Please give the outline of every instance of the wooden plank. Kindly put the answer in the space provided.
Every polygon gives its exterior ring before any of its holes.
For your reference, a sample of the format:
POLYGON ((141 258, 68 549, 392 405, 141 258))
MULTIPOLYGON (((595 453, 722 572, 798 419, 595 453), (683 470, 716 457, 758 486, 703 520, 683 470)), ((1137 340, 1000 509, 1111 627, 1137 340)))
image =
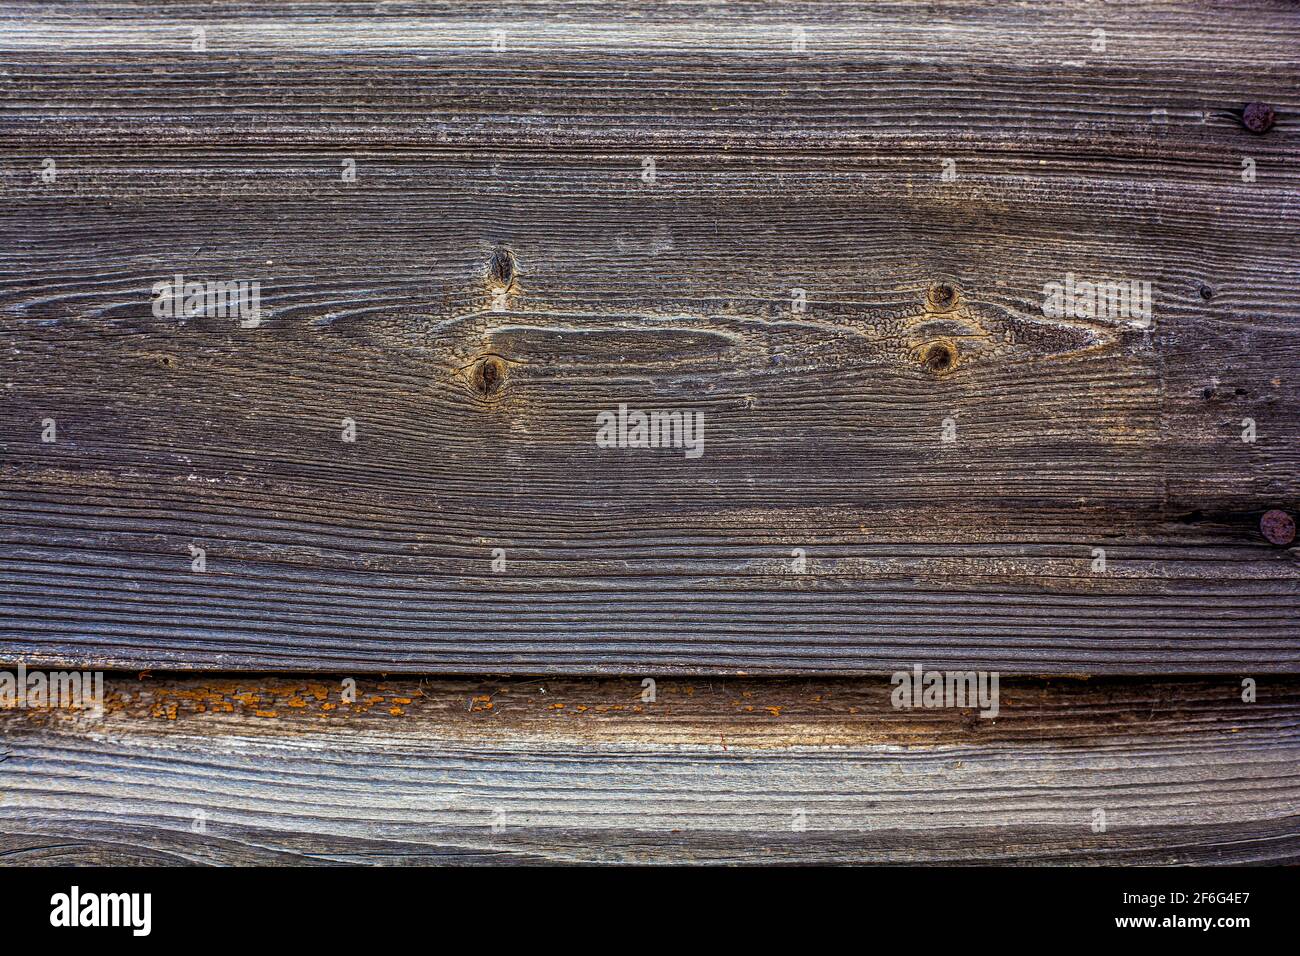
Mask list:
POLYGON ((1239 681, 1010 681, 1002 684, 1000 715, 988 721, 967 710, 895 710, 887 680, 661 681, 649 703, 637 681, 360 681, 355 705, 343 702, 339 679, 111 678, 102 720, 70 712, 0 711, 0 851, 7 863, 558 863, 599 862, 1295 863, 1300 855, 1300 736, 1296 735, 1300 687, 1293 679, 1261 680, 1256 703, 1242 703, 1239 681))
MULTIPOLYGON (((506 168, 533 221, 510 234, 523 286, 506 313, 492 312, 482 271, 493 247, 451 217, 482 202, 484 184, 438 185, 466 169, 439 160, 395 160, 372 171, 378 183, 315 221, 370 248, 303 230, 308 204, 274 197, 280 181, 202 208, 202 190, 237 178, 206 168, 158 166, 167 194, 106 162, 94 188, 119 196, 112 209, 72 207, 71 196, 19 210, 6 228, 51 278, 23 274, 8 283, 5 509, 3 572, 19 596, 5 640, 28 658, 135 666, 313 667, 317 663, 413 670, 890 669, 918 660, 1044 672, 1296 668, 1300 605, 1295 551, 1271 547, 1257 532, 1258 513, 1297 498, 1295 380, 1275 373, 1296 364, 1294 335, 1244 320, 1256 265, 1220 265, 1213 281, 1228 304, 1207 303, 1186 279, 1159 284, 1156 335, 1115 325, 1050 323, 1032 312, 1058 253, 1021 259, 1057 225, 1053 208, 1015 245, 944 247, 938 234, 874 240, 895 257, 892 275, 810 274, 814 262, 843 261, 852 237, 839 204, 817 206, 830 177, 822 173, 768 210, 752 198, 767 174, 702 175, 695 202, 665 205, 636 232, 644 201, 575 166, 558 186, 506 168), (173 273, 264 276, 270 316, 257 330, 231 330, 229 321, 161 322, 148 312, 150 283, 173 273), (594 415, 618 406, 700 409, 708 426, 704 456, 595 447, 594 415), (671 235, 672 249, 626 256, 590 252, 599 235, 671 235), (927 277, 957 274, 965 305, 948 321, 926 310, 927 277), (937 338, 959 342, 958 367, 938 376, 920 365, 916 350, 937 338), (190 211, 170 247, 198 258, 161 254, 148 229, 180 202, 190 211), (769 235, 722 255, 703 210, 712 208, 748 236, 769 235), (111 274, 64 263, 71 233, 88 236, 111 274), (803 282, 816 291, 811 315, 781 315, 780 289, 803 282), (764 272, 803 237, 805 258, 783 279, 764 272), (502 363, 502 384, 486 396, 474 376, 485 359, 502 363), (206 575, 190 573, 190 544, 211 552, 206 575), (1225 344, 1213 373, 1198 350, 1212 337, 1225 344), (1259 421, 1258 441, 1241 443, 1238 415, 1259 421), (60 442, 40 443, 45 418, 59 421, 60 442), (791 573, 793 548, 808 552, 809 574, 791 573), (340 441, 343 417, 360 423, 357 443, 340 441), (1093 572, 1094 547, 1107 548, 1108 572, 1093 572), (959 422, 957 443, 941 441, 946 417, 959 422), (506 571, 492 573, 493 547, 506 548, 506 571)), ((1073 247, 1080 274, 1108 274, 1157 253, 1120 225, 1073 247)), ((854 197, 877 195, 879 222, 917 217, 897 180, 854 190, 854 197)), ((1109 189, 1104 208, 1124 208, 1125 186, 1109 189)), ((1159 270, 1189 267, 1179 246, 1159 270)), ((1280 256, 1280 246, 1260 239, 1258 256, 1280 256)))
POLYGON ((14 7, 21 28, 0 31, 10 90, 0 113, 7 215, 0 224, 0 580, 13 598, 0 621, 0 658, 54 665, 516 673, 882 672, 921 662, 1023 673, 1231 673, 1300 670, 1300 568, 1296 549, 1266 543, 1259 514, 1300 501, 1295 9, 1261 4, 1231 32, 1206 28, 1203 4, 1028 11, 1021 31, 976 5, 954 5, 949 29, 922 31, 929 5, 709 8, 643 5, 641 17, 563 5, 580 17, 561 22, 535 7, 433 7, 384 27, 328 7, 223 5, 211 19, 149 5, 14 7), (255 330, 224 319, 160 320, 149 311, 149 288, 178 271, 196 279, 256 279, 270 314, 255 330), (1153 326, 1042 315, 1042 286, 1068 274, 1154 283, 1153 326), (617 407, 702 411, 705 452, 597 448, 595 415, 617 407), (467 42, 500 19, 533 40, 502 59, 467 42), (1281 117, 1263 136, 1243 129, 1231 111, 1253 97, 1273 101, 1281 117), (212 26, 208 54, 161 55, 179 26, 212 26), (759 39, 808 26, 812 53, 794 56, 759 39), (1105 56, 1087 51, 1093 23, 1108 30, 1105 56), (62 171, 53 183, 33 175, 50 155, 62 171), (505 289, 490 269, 508 253, 512 274, 505 289), (206 549, 206 572, 191 571, 191 546, 206 549), (339 180, 340 162, 357 160, 358 181, 339 180), (342 419, 358 422, 358 441, 340 441, 342 419), (956 158, 958 179, 940 179, 942 157, 956 158), (642 181, 644 155, 656 157, 656 182, 642 181), (791 289, 806 289, 808 307, 791 312, 791 289), (1241 159, 1254 158, 1257 182, 1243 183, 1241 159), (41 442, 44 420, 57 421, 59 441, 41 442), (931 290, 956 289, 956 304, 936 303, 931 290), (1241 441, 1242 421, 1257 423, 1255 442, 1241 441))
POLYGON ((1295 9, 1283 0, 1236 3, 1230 15, 1205 2, 1017 4, 1013 9, 980 3, 854 3, 742 4, 553 2, 509 3, 230 3, 187 5, 139 2, 5 4, 12 18, 0 28, 0 45, 9 63, 0 135, 6 142, 109 144, 163 138, 169 147, 218 143, 591 148, 703 146, 734 149, 930 147, 1169 155, 1170 139, 1193 142, 1192 158, 1218 157, 1222 134, 1235 129, 1245 102, 1265 99, 1291 117, 1300 103, 1295 9), (202 52, 194 50, 196 27, 204 29, 202 52))

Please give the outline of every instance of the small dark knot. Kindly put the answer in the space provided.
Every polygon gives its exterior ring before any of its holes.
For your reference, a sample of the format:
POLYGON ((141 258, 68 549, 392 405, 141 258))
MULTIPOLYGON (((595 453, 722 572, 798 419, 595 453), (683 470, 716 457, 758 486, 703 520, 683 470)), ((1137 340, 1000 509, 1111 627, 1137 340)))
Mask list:
POLYGON ((957 304, 958 298, 957 290, 950 284, 945 282, 941 282, 931 285, 927 293, 927 298, 931 308, 941 311, 949 311, 957 304))
POLYGON ((476 392, 485 397, 491 397, 497 395, 504 385, 506 374, 505 363, 495 356, 488 356, 476 364, 471 374, 471 385, 476 392))
POLYGON ((939 375, 943 374, 953 369, 957 363, 958 356, 955 345, 946 341, 937 341, 924 346, 920 354, 920 364, 928 372, 939 375))
POLYGON ((516 263, 513 254, 507 249, 503 247, 497 247, 490 256, 487 266, 487 282, 492 291, 505 291, 510 289, 514 281, 516 273, 516 263))

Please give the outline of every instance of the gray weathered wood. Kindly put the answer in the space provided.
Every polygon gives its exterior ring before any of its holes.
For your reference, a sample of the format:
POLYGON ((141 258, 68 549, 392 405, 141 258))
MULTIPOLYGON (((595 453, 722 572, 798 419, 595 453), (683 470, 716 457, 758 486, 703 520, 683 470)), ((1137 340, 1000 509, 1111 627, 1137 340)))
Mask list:
POLYGON ((1300 850, 1300 742, 1295 718, 1300 689, 1290 680, 1260 681, 1258 702, 1242 703, 1239 682, 1015 681, 1003 685, 999 717, 987 721, 966 710, 896 711, 887 681, 660 681, 655 703, 642 701, 639 681, 360 682, 356 704, 343 703, 338 679, 203 678, 181 680, 113 679, 101 721, 67 712, 0 711, 0 853, 7 863, 671 862, 1294 863, 1300 850))
POLYGON ((0 711, 0 845, 8 862, 555 862, 610 861, 1141 862, 1294 862, 1300 845, 1300 743, 1296 736, 1297 690, 1293 682, 1262 682, 1256 704, 1242 704, 1238 682, 1021 682, 1004 685, 1000 715, 988 722, 968 710, 897 711, 889 703, 889 682, 661 682, 654 703, 642 701, 638 682, 361 682, 356 704, 343 703, 339 680, 194 679, 113 679, 103 720, 67 713, 0 711), (1095 831, 1098 808, 1105 810, 1105 830, 1095 831), (793 829, 801 809, 807 830, 793 829))

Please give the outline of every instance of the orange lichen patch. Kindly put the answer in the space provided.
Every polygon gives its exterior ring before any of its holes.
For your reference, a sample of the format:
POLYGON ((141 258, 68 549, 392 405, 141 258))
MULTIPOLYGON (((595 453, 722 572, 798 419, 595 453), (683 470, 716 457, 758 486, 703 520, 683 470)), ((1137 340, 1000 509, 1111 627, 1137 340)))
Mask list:
POLYGON ((779 706, 769 706, 765 708, 770 714, 775 717, 779 717, 783 708, 779 706))
POLYGON ((151 717, 174 719, 187 713, 220 712, 234 710, 222 694, 206 687, 186 688, 169 687, 165 686, 151 686, 141 691, 107 690, 104 699, 104 711, 106 715, 146 714, 151 717))
POLYGON ((576 710, 581 713, 589 710, 589 707, 585 705, 577 705, 576 710))
POLYGON ((388 713, 394 716, 400 716, 404 714, 404 710, 400 707, 396 706, 392 706, 388 711, 388 713))
POLYGON ((550 709, 560 710, 564 709, 566 705, 563 703, 554 703, 550 705, 550 709))
POLYGON ((322 703, 321 708, 324 711, 332 711, 336 709, 338 705, 330 702, 322 703))
POLYGON ((255 710, 254 712, 255 716, 263 718, 276 718, 279 714, 273 710, 255 710))
POLYGON ((301 697, 295 695, 286 701, 286 706, 293 708, 303 708, 307 706, 307 702, 301 697))
POLYGON ((151 716, 157 718, 165 718, 169 720, 176 720, 178 712, 178 705, 175 703, 170 703, 156 702, 151 709, 151 716))
POLYGON ((413 702, 413 698, 405 697, 394 697, 393 699, 395 704, 408 705, 413 702))

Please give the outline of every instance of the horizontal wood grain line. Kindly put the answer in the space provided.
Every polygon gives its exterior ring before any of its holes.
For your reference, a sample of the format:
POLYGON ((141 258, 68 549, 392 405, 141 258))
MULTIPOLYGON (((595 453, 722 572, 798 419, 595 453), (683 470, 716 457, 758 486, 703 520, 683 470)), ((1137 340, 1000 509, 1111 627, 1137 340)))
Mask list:
MULTIPOLYGON (((197 575, 184 570, 185 546, 177 540, 178 554, 163 569, 105 553, 104 566, 2 562, 2 580, 15 596, 3 623, 4 658, 84 666, 282 669, 311 670, 329 666, 400 672, 626 673, 658 667, 665 673, 880 673, 922 658, 944 666, 995 667, 1014 673, 1293 672, 1299 669, 1300 591, 1292 561, 1289 579, 1217 581, 1210 566, 1202 576, 1180 580, 1102 580, 1041 577, 1031 564, 999 574, 896 576, 890 570, 869 577, 755 576, 513 577, 472 570, 449 578, 419 573, 329 572, 307 566, 295 572, 213 551, 211 574, 197 575)), ((93 563, 95 553, 82 550, 77 558, 93 563)))

